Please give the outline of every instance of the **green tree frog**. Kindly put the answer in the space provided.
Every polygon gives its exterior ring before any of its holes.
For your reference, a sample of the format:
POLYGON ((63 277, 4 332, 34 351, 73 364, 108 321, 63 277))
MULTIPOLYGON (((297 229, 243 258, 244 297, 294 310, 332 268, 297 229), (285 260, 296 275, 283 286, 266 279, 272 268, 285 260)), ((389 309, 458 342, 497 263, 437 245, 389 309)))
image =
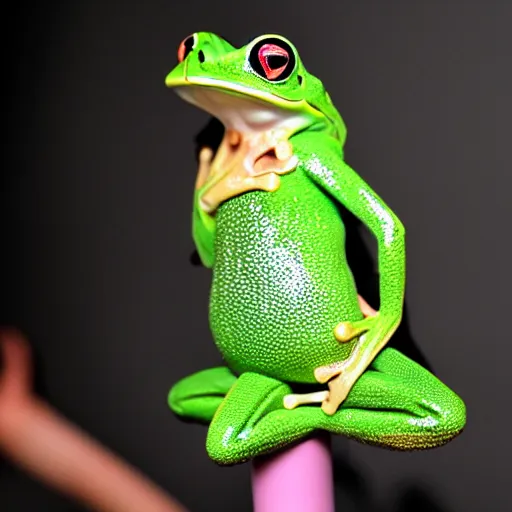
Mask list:
POLYGON ((179 416, 209 424, 206 446, 209 456, 220 465, 237 464, 280 448, 320 429, 370 444, 401 450, 424 449, 443 445, 461 432, 466 419, 464 401, 427 370, 386 344, 401 322, 405 287, 405 231, 400 219, 345 161, 343 148, 346 136, 345 124, 319 79, 307 72, 292 42, 275 34, 260 36, 238 49, 217 35, 201 31, 186 38, 178 48, 178 63, 166 78, 166 86, 174 88, 183 99, 221 120, 226 132, 216 155, 210 148, 202 148, 193 200, 192 235, 202 263, 212 271, 209 319, 214 340, 226 364, 184 378, 172 387, 168 398, 171 409, 179 416), (361 311, 356 284, 346 259, 344 226, 339 207, 340 203, 362 221, 378 241, 380 311, 366 318, 361 311))

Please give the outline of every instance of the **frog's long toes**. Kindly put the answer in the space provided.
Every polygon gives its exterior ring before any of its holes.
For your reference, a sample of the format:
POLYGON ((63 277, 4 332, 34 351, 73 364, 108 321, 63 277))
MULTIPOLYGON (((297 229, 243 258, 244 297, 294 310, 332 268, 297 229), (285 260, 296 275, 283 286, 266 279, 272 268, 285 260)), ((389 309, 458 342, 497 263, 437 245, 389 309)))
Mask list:
POLYGON ((314 376, 317 382, 323 384, 327 382, 332 378, 340 374, 341 370, 341 363, 335 363, 335 364, 319 367, 314 370, 314 376))
POLYGON ((287 173, 293 170, 298 166, 299 160, 297 156, 295 155, 291 155, 284 165, 278 172, 281 174, 287 173))
POLYGON ((295 408, 300 405, 304 405, 314 403, 321 403, 328 398, 330 392, 326 390, 322 391, 305 394, 291 394, 287 395, 283 398, 283 402, 284 408, 290 410, 295 408))
POLYGON ((292 146, 290 142, 286 140, 281 140, 276 144, 275 148, 275 152, 277 159, 283 161, 287 160, 291 158, 293 154, 293 150, 292 146))
POLYGON ((241 142, 241 133, 235 130, 229 130, 226 135, 228 142, 231 146, 238 146, 241 142))
POLYGON ((330 415, 334 414, 345 400, 351 387, 347 381, 345 376, 342 374, 333 379, 328 382, 329 392, 328 397, 322 404, 322 409, 325 413, 330 415))
POLYGON ((348 342, 368 331, 375 322, 375 317, 368 317, 363 320, 354 322, 346 321, 348 322, 342 322, 337 325, 334 330, 334 334, 336 338, 339 342, 348 342))
POLYGON ((209 147, 205 146, 203 147, 202 147, 199 153, 199 161, 202 165, 203 164, 209 165, 211 162, 213 158, 213 150, 209 147))
POLYGON ((199 163, 197 176, 196 181, 196 189, 200 189, 204 184, 208 178, 210 171, 214 154, 212 149, 205 146, 200 150, 199 157, 199 163))
POLYGON ((340 342, 348 342, 350 341, 360 334, 361 330, 354 326, 353 322, 342 322, 336 326, 334 333, 336 338, 340 342))
POLYGON ((329 396, 327 399, 323 401, 321 407, 324 413, 331 416, 335 414, 338 408, 338 404, 336 402, 329 400, 329 396))

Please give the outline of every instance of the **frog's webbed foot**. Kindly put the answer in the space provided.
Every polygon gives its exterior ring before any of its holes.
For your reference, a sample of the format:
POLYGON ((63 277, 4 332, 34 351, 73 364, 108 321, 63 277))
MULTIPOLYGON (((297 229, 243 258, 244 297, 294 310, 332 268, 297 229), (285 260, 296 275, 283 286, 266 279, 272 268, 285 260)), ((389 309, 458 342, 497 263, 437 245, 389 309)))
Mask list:
POLYGON ((280 175, 290 172, 298 165, 298 159, 293 153, 293 148, 287 137, 287 132, 283 130, 271 130, 248 139, 248 148, 244 164, 247 171, 251 176, 280 175))
POLYGON ((322 402, 322 409, 326 414, 333 415, 338 409, 340 405, 344 402, 353 386, 364 370, 359 363, 361 359, 361 347, 364 343, 365 335, 375 324, 378 318, 378 314, 358 321, 350 322, 342 322, 336 326, 334 334, 338 342, 343 343, 350 342, 356 338, 360 338, 356 342, 349 357, 343 361, 335 362, 331 364, 316 368, 314 374, 316 380, 320 383, 327 383, 329 388, 328 396, 322 402))
POLYGON ((356 381, 361 376, 347 367, 347 371, 344 371, 328 382, 329 391, 326 399, 322 403, 322 410, 329 415, 334 415, 337 411, 340 405, 344 402, 356 381))
MULTIPOLYGON (((322 409, 326 414, 333 415, 347 396, 355 382, 360 375, 356 366, 359 359, 360 347, 360 339, 354 346, 348 359, 316 368, 314 374, 316 380, 321 384, 328 383, 329 390, 300 395, 292 394, 286 396, 283 403, 286 409, 293 409, 300 405, 322 403, 322 409)), ((341 322, 335 329, 335 337, 341 343, 348 342, 368 331, 375 322, 375 317, 369 317, 363 320, 354 322, 341 322)))
POLYGON ((227 130, 223 140, 213 160, 209 163, 208 173, 199 173, 202 177, 200 183, 202 189, 201 198, 201 204, 204 211, 210 213, 216 210, 221 203, 235 196, 249 191, 258 190, 271 192, 277 190, 280 185, 280 175, 286 174, 294 170, 298 164, 298 158, 294 155, 292 146, 288 139, 290 133, 284 130, 272 130, 254 134, 243 134, 233 130, 227 130))
MULTIPOLYGON (((370 330, 375 323, 377 316, 372 316, 359 321, 351 322, 342 322, 337 325, 334 331, 334 335, 338 342, 343 343, 349 342, 370 330)), ((356 358, 359 352, 358 347, 361 343, 361 337, 356 343, 349 358, 344 361, 336 362, 316 368, 314 374, 316 380, 320 383, 325 383, 347 370, 350 365, 356 358)))
POLYGON ((333 415, 338 409, 342 402, 347 398, 348 394, 359 376, 355 363, 358 361, 358 349, 355 345, 350 357, 347 360, 320 367, 315 370, 315 378, 321 383, 327 383, 329 389, 305 394, 291 394, 284 396, 283 403, 284 408, 290 410, 302 405, 321 403, 321 407, 324 412, 329 415, 333 415))

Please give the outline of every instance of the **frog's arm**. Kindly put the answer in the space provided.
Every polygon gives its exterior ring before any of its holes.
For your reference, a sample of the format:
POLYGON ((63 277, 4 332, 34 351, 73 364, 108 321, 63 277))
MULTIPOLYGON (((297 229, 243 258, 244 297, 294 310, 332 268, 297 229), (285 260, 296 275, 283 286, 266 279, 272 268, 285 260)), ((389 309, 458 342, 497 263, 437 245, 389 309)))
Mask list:
POLYGON ((377 314, 356 322, 342 321, 336 328, 334 334, 338 341, 343 342, 358 338, 350 355, 346 360, 315 369, 315 378, 320 382, 329 382, 329 397, 322 405, 322 409, 328 414, 334 414, 339 406, 344 401, 353 385, 387 343, 397 328, 402 318, 405 283, 405 230, 399 219, 359 175, 345 163, 338 143, 334 140, 320 140, 310 134, 297 148, 307 148, 308 153, 299 155, 304 163, 305 171, 316 184, 332 197, 343 205, 364 223, 377 238, 380 281, 380 309, 377 314))
POLYGON ((405 230, 403 224, 385 203, 370 187, 343 159, 338 143, 334 140, 320 143, 317 150, 310 134, 307 145, 315 149, 305 158, 305 170, 312 180, 361 220, 369 229, 377 239, 380 281, 380 308, 379 315, 386 316, 398 325, 402 316, 405 282, 405 230))
POLYGON ((200 258, 203 265, 208 268, 212 268, 214 260, 214 243, 216 228, 216 223, 214 217, 203 211, 199 204, 198 191, 195 191, 194 200, 192 225, 193 239, 195 244, 200 258))
POLYGON ((210 165, 213 154, 211 148, 203 148, 199 155, 199 168, 194 193, 192 223, 192 229, 193 239, 202 263, 206 268, 212 268, 214 260, 214 244, 216 229, 216 222, 214 217, 201 208, 199 200, 201 189, 208 175, 210 165))

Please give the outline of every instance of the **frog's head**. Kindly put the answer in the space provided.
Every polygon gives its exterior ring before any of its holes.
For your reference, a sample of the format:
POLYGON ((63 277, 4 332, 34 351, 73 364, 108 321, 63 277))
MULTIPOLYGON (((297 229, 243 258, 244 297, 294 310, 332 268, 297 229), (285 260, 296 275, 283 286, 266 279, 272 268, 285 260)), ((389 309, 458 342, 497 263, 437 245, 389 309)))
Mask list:
POLYGON ((239 50, 217 35, 205 32, 198 32, 186 38, 180 45, 178 51, 178 65, 166 76, 166 86, 175 87, 182 98, 215 116, 228 128, 241 132, 269 130, 276 126, 284 127, 292 134, 310 127, 327 130, 344 144, 346 133, 345 125, 320 81, 306 71, 296 49, 289 40, 277 35, 264 35, 256 38, 239 50))

